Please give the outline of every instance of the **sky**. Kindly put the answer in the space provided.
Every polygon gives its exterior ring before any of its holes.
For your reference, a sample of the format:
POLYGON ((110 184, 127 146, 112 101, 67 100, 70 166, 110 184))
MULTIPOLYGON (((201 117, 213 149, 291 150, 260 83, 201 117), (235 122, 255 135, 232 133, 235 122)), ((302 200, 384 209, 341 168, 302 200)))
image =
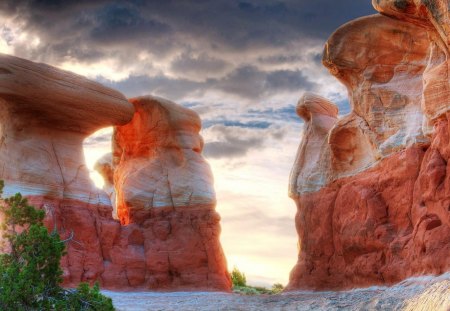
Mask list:
MULTIPOLYGON (((302 123, 295 112, 295 104, 306 90, 327 97, 339 106, 341 116, 349 111, 346 89, 321 65, 323 46, 333 31, 346 22, 359 17, 376 13, 368 0, 158 0, 109 1, 105 0, 0 0, 0 52, 48 64, 80 74, 120 91, 128 97, 154 95, 166 98, 196 111, 201 116, 203 127, 201 133, 205 141, 204 155, 213 170, 222 230, 221 240, 230 269, 236 266, 246 274, 248 283, 256 285, 287 284, 289 273, 297 260, 297 237, 294 221, 296 206, 287 196, 289 175, 302 134, 302 123)), ((96 160, 110 150, 111 129, 105 128, 86 140, 85 153, 87 164, 91 169, 96 160)), ((92 174, 97 184, 101 184, 96 176, 92 174)))

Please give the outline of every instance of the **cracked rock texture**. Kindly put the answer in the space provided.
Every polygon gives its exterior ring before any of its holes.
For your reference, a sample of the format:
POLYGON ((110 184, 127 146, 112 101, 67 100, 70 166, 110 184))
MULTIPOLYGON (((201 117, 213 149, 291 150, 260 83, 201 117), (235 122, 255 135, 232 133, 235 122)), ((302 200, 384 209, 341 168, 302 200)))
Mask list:
POLYGON ((448 37, 448 7, 450 3, 446 1, 393 1, 374 0, 373 4, 382 14, 360 18, 341 27, 332 35, 325 46, 323 63, 348 89, 352 111, 336 121, 333 127, 321 135, 324 141, 318 149, 310 129, 321 125, 321 120, 306 119, 304 135, 291 176, 290 195, 297 204, 296 226, 299 236, 299 259, 291 274, 288 289, 341 289, 379 284, 392 284, 410 276, 426 274, 442 274, 450 269, 450 140, 448 37), (301 156, 315 149, 317 154, 308 157, 321 161, 303 166, 301 156), (310 188, 308 181, 319 175, 327 177, 320 187, 310 188), (315 164, 316 170, 308 169, 315 164))
MULTIPOLYGON (((45 65, 6 55, 0 54, 0 178, 5 181, 5 197, 20 191, 33 205, 46 211, 45 222, 49 229, 57 228, 63 239, 73 237, 67 244, 67 255, 62 258, 64 286, 75 286, 82 281, 92 282, 97 281, 105 288, 124 290, 141 289, 229 290, 230 282, 226 268, 226 262, 219 242, 220 218, 215 211, 215 197, 212 184, 212 176, 208 166, 201 156, 202 143, 199 135, 200 121, 196 114, 172 103, 160 106, 160 118, 165 130, 155 133, 151 132, 153 124, 148 120, 158 115, 155 109, 153 114, 135 113, 135 107, 120 93, 77 75, 45 65), (148 205, 146 200, 139 201, 127 193, 136 193, 134 188, 128 192, 126 187, 113 188, 114 171, 108 156, 100 160, 97 168, 106 178, 105 191, 96 188, 89 177, 83 154, 83 140, 98 129, 109 126, 123 126, 136 118, 139 125, 134 129, 140 145, 150 153, 160 153, 159 171, 162 172, 164 201, 153 200, 155 205, 148 205), (113 209, 110 198, 115 201, 116 196, 128 204, 130 218, 122 215, 123 224, 113 218, 113 209), (162 139, 171 143, 152 145, 153 140, 145 140, 145 136, 162 139), (167 191, 174 193, 173 205, 156 204, 168 200, 167 191), (189 186, 191 180, 197 180, 204 193, 189 186), (175 187, 168 190, 168 183, 175 187)), ((142 187, 138 192, 145 198, 159 196, 158 189, 146 186, 159 177, 148 171, 139 177, 142 187), (152 177, 145 181, 147 172, 152 177)), ((142 168, 153 161, 143 153, 132 157, 129 149, 120 156, 122 160, 138 161, 142 168)), ((126 162, 120 162, 119 168, 127 167, 126 162)), ((133 188, 136 184, 126 183, 126 178, 122 181, 133 188)))

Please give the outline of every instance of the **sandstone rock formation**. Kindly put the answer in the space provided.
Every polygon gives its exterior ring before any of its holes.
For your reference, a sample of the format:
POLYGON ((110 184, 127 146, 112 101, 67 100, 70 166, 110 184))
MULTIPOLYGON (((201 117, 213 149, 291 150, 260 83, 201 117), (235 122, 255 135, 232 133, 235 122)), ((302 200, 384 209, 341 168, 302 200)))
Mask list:
POLYGON ((130 102, 134 105, 136 112, 131 122, 126 125, 115 128, 113 151, 117 197, 118 214, 122 224, 135 223, 141 223, 147 220, 152 208, 214 208, 216 203, 211 170, 201 154, 203 147, 203 141, 199 133, 201 126, 201 121, 197 114, 193 111, 163 99, 154 97, 131 98, 130 102))
POLYGON ((85 164, 82 146, 83 140, 95 131, 106 126, 124 124, 132 118, 134 110, 122 94, 81 77, 43 64, 39 64, 3 54, 0 57, 0 116, 1 132, 0 161, 2 165, 0 176, 5 182, 5 196, 19 192, 28 197, 34 205, 47 209, 47 224, 52 227, 56 224, 61 233, 67 237, 72 231, 75 239, 67 245, 67 254, 62 263, 66 283, 98 279, 103 272, 103 262, 97 228, 101 224, 101 220, 111 218, 111 204, 104 192, 95 188, 91 181, 85 164))
MULTIPOLYGON (((114 179, 118 217, 127 230, 120 235, 124 242, 110 249, 111 258, 110 271, 117 271, 128 266, 117 252, 121 245, 129 244, 127 252, 136 255, 133 259, 133 273, 141 278, 137 283, 158 288, 181 288, 200 287, 227 290, 231 284, 228 276, 225 258, 219 242, 220 226, 220 217, 214 210, 216 202, 211 170, 201 154, 203 147, 203 140, 199 134, 201 122, 197 114, 193 111, 163 99, 149 96, 131 99, 136 111, 131 122, 123 126, 115 127, 113 142, 113 157, 114 179), (146 271, 150 276, 150 280, 144 280, 146 271)), ((111 287, 116 283, 112 280, 111 287)))
POLYGON ((330 145, 335 156, 333 165, 336 171, 345 175, 354 174, 369 167, 379 159, 410 145, 428 142, 422 133, 423 114, 420 107, 423 92, 422 83, 422 76, 427 64, 427 57, 429 42, 426 31, 412 24, 379 15, 375 15, 358 19, 339 28, 328 40, 324 53, 324 65, 348 88, 352 112, 340 120, 338 125, 330 133, 330 145))
POLYGON ((402 1, 374 0, 374 6, 387 16, 377 15, 357 19, 339 28, 329 39, 324 50, 323 64, 348 88, 352 112, 336 121, 335 126, 321 136, 329 138, 314 158, 321 158, 314 173, 299 160, 302 154, 316 147, 317 143, 305 135, 291 177, 290 196, 297 202, 296 224, 300 246, 298 262, 291 273, 288 289, 339 289, 378 284, 392 284, 413 275, 440 274, 450 270, 450 167, 447 163, 450 158, 449 96, 448 29, 448 1, 402 1), (310 188, 306 181, 319 173, 329 179, 320 187, 310 188))
POLYGON ((331 172, 330 149, 328 142, 329 131, 333 127, 337 120, 338 109, 333 103, 322 97, 311 93, 306 93, 299 101, 296 109, 297 113, 305 121, 305 127, 302 142, 299 148, 291 175, 289 187, 289 195, 292 196, 313 191, 318 190, 328 183, 332 177, 328 174, 331 172))
MULTIPOLYGON (((74 237, 67 243, 67 254, 62 260, 65 286, 74 286, 83 281, 99 281, 103 287, 119 289, 184 289, 229 290, 230 284, 225 262, 218 238, 220 218, 214 210, 214 196, 209 169, 200 154, 202 146, 199 134, 200 121, 196 115, 182 110, 173 104, 163 108, 164 120, 183 119, 186 112, 195 121, 181 120, 182 126, 169 128, 174 122, 166 122, 166 132, 151 133, 150 124, 143 124, 143 136, 158 137, 171 133, 169 141, 178 140, 179 144, 167 145, 165 150, 156 145, 152 152, 158 150, 162 158, 166 157, 167 162, 159 169, 172 174, 187 171, 179 178, 160 176, 164 180, 179 186, 173 201, 179 204, 171 207, 152 205, 146 200, 144 208, 138 207, 133 199, 133 216, 138 222, 127 221, 122 225, 112 217, 113 210, 109 196, 114 199, 116 191, 112 186, 113 169, 106 158, 96 167, 108 178, 104 186, 108 193, 94 187, 91 181, 85 164, 82 145, 84 139, 98 129, 108 126, 120 126, 146 115, 136 114, 133 104, 127 101, 122 94, 81 77, 43 64, 39 64, 2 54, 0 58, 0 108, 1 128, 0 161, 2 165, 0 176, 5 182, 5 196, 20 192, 30 200, 33 205, 46 210, 47 214, 45 221, 49 228, 56 226, 63 238, 74 237), (210 195, 207 207, 199 203, 200 192, 183 192, 189 190, 187 178, 197 179, 200 187, 204 186, 210 195), (196 155, 181 149, 191 145, 196 155), (185 199, 192 195, 192 200, 185 199)), ((158 189, 145 187, 152 182, 146 179, 144 173, 142 193, 158 189)), ((126 186, 117 191, 120 198, 130 198, 121 193, 129 193, 126 186)), ((144 166, 153 160, 143 157, 140 163, 144 166)), ((141 134, 138 121, 135 133, 137 138, 141 134)), ((142 138, 142 146, 150 147, 142 138)), ((118 167, 128 166, 124 161, 118 167)), ((137 184, 127 183, 131 188, 137 184)), ((137 155, 129 161, 136 161, 137 155)))

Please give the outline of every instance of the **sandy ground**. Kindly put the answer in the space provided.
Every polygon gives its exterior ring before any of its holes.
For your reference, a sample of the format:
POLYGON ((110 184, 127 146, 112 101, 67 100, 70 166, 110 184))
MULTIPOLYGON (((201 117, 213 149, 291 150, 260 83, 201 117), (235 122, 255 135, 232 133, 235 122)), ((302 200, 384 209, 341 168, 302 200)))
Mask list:
POLYGON ((145 292, 122 292, 102 291, 106 295, 111 297, 117 310, 130 311, 152 310, 201 311, 240 310, 244 311, 265 310, 388 310, 423 311, 450 311, 450 272, 438 277, 426 277, 411 278, 391 287, 374 287, 338 292, 329 291, 325 292, 300 291, 284 293, 276 295, 243 296, 243 295, 212 292, 183 292, 167 293, 145 292))

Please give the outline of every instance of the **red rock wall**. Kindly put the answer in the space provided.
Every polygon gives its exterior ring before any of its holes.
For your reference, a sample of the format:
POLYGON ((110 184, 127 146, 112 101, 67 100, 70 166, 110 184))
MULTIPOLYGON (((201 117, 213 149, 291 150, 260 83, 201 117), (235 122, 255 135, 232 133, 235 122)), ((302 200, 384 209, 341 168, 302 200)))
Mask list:
POLYGON ((430 147, 411 147, 381 161, 376 167, 354 176, 337 180, 317 192, 302 195, 297 201, 296 229, 299 235, 300 250, 298 263, 291 272, 288 289, 308 288, 317 289, 340 289, 380 284, 392 284, 413 275, 440 274, 450 270, 450 165, 447 165, 450 155, 442 152, 449 147, 449 131, 447 119, 438 124, 441 130, 436 133, 430 147))
MULTIPOLYGON (((293 180, 291 174, 291 183, 298 188, 289 194, 297 204, 296 226, 299 237, 299 259, 291 273, 288 289, 343 289, 363 286, 392 284, 411 276, 444 273, 450 269, 450 126, 448 26, 448 1, 390 0, 373 0, 374 6, 388 17, 377 15, 361 18, 344 25, 333 34, 325 46, 324 65, 348 88, 352 110, 350 114, 340 118, 326 136, 328 146, 323 146, 321 158, 327 157, 332 166, 317 165, 317 171, 328 178, 323 186, 312 191, 303 185, 305 181, 293 180), (394 46, 402 41, 401 47, 394 46)), ((312 121, 306 120, 304 139, 301 146, 305 150, 315 143, 308 140, 312 121)), ((298 166, 297 161, 293 169, 300 177, 303 168, 298 166)))
POLYGON ((196 113, 179 105, 159 98, 149 97, 130 99, 133 104, 136 112, 130 123, 116 128, 113 140, 113 162, 115 197, 118 218, 123 225, 108 223, 106 236, 100 235, 100 242, 105 260, 105 271, 102 276, 103 284, 109 288, 143 287, 149 289, 194 290, 229 290, 231 286, 225 257, 220 244, 220 217, 215 210, 216 201, 211 170, 201 155, 203 141, 199 133, 201 122, 196 113))

